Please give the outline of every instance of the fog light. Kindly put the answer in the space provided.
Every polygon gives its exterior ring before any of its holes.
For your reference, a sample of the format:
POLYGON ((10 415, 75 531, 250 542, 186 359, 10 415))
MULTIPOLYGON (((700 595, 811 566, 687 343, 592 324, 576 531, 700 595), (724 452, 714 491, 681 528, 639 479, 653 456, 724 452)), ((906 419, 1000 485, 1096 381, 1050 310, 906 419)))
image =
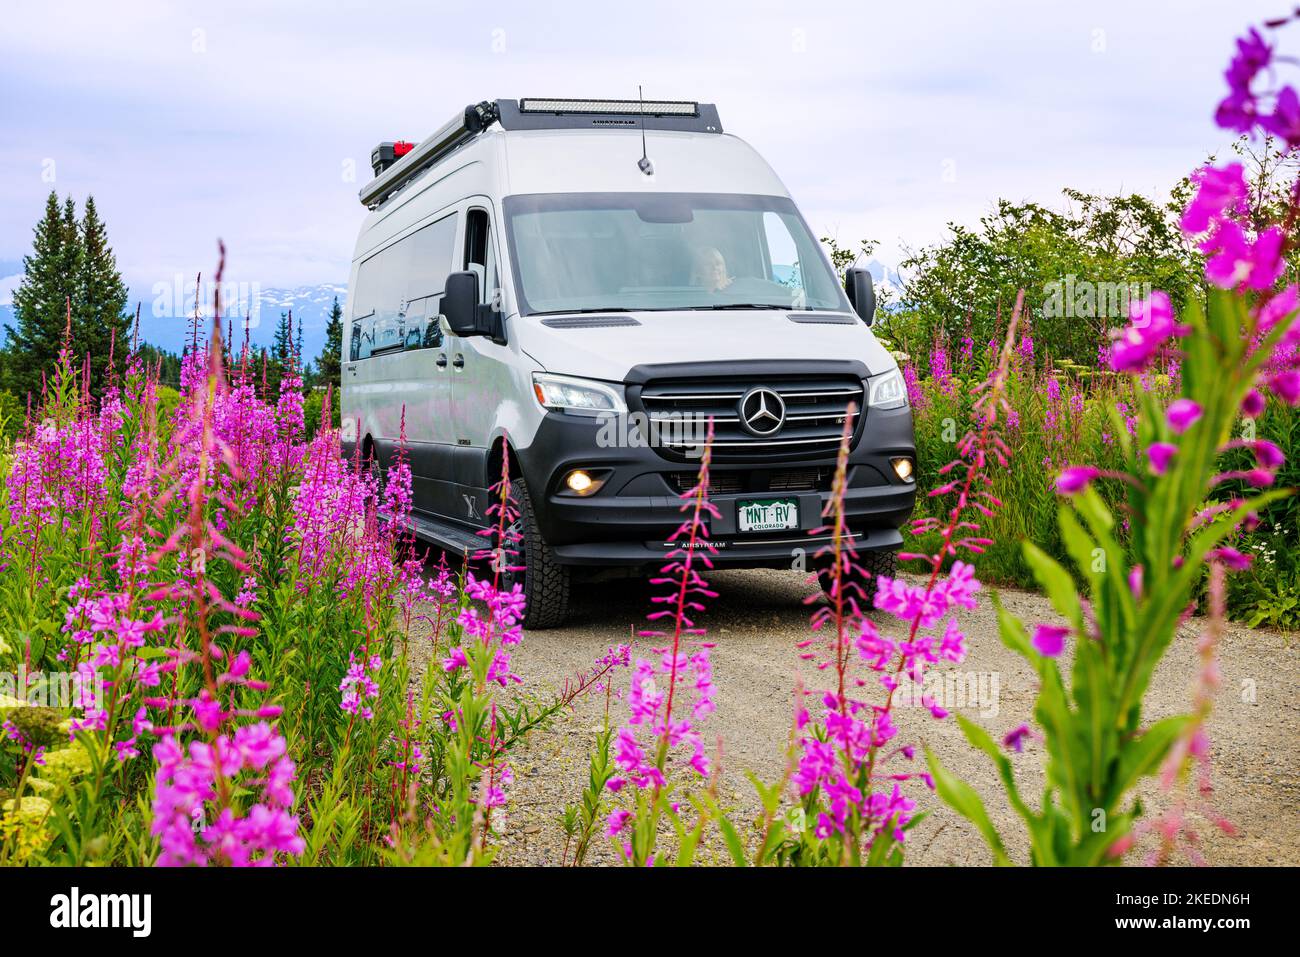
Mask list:
POLYGON ((912 459, 905 457, 891 458, 891 463, 896 474, 902 481, 911 481, 914 469, 912 459))
POLYGON ((607 478, 603 475, 594 475, 583 469, 575 469, 566 474, 563 481, 563 485, 570 493, 580 496, 587 496, 595 493, 604 483, 607 478))

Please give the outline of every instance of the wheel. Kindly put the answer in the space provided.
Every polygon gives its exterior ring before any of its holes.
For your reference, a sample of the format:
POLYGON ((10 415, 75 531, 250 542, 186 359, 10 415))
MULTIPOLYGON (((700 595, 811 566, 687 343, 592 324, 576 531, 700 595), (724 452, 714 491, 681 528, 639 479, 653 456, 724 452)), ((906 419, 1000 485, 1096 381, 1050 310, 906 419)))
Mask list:
MULTIPOLYGON (((871 608, 876 589, 875 578, 882 576, 893 578, 897 573, 897 552, 890 550, 870 550, 857 553, 854 564, 865 574, 854 572, 840 578, 846 601, 856 602, 861 613, 865 613, 871 608)), ((830 563, 823 558, 818 560, 816 569, 818 582, 828 600, 833 600, 834 577, 830 563)))
POLYGON ((537 524, 535 511, 525 482, 520 478, 511 481, 511 489, 518 517, 511 527, 515 538, 514 548, 520 553, 511 557, 519 567, 502 570, 502 583, 507 589, 521 583, 526 600, 526 608, 523 626, 529 629, 555 628, 563 623, 567 614, 570 591, 570 569, 556 562, 553 551, 543 538, 537 524))

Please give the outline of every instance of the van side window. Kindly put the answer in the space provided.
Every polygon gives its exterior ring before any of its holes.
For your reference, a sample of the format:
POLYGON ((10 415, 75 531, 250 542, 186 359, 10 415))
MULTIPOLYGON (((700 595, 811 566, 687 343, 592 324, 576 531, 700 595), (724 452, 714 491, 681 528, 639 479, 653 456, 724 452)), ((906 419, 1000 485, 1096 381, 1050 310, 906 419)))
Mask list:
POLYGON ((404 279, 404 288, 408 303, 405 327, 405 349, 442 347, 441 326, 437 319, 447 276, 454 269, 457 217, 454 213, 418 230, 401 242, 410 245, 411 250, 404 279))
POLYGON ((448 274, 455 268, 455 238, 458 217, 453 213, 419 229, 364 260, 358 268, 357 287, 353 309, 352 360, 368 358, 375 352, 441 347, 440 327, 435 321, 448 274))
POLYGON ((499 281, 493 244, 491 239, 490 220, 486 210, 479 208, 469 210, 466 226, 466 235, 464 264, 462 268, 468 270, 479 267, 483 278, 480 290, 482 302, 492 302, 499 289, 499 281))
POLYGON ((411 302, 442 293, 449 273, 454 269, 455 251, 456 215, 454 213, 418 230, 401 241, 398 245, 409 244, 410 251, 402 286, 397 290, 400 296, 411 302))
POLYGON ((351 334, 352 342, 351 357, 353 361, 368 358, 371 351, 370 346, 373 340, 373 332, 375 305, 381 293, 382 286, 381 277, 382 268, 381 253, 368 258, 359 265, 355 292, 352 304, 353 324, 351 334))

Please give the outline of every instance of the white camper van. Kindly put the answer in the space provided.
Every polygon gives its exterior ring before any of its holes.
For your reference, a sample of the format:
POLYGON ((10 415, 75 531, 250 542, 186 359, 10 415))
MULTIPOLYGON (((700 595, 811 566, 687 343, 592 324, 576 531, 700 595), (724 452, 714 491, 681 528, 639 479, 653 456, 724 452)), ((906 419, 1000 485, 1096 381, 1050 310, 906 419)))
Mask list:
POLYGON ((723 131, 714 105, 694 102, 506 99, 473 105, 420 144, 384 143, 371 154, 376 176, 359 194, 370 211, 361 229, 353 259, 342 359, 342 426, 345 449, 385 469, 398 449, 403 421, 414 485, 415 531, 437 547, 463 552, 482 548, 490 486, 500 477, 505 442, 520 516, 521 569, 510 574, 527 592, 527 627, 548 627, 564 621, 572 578, 612 567, 647 570, 661 565, 681 516, 678 496, 695 483, 703 440, 712 422, 711 499, 721 511, 709 528, 720 566, 794 568, 811 566, 847 411, 856 408, 845 509, 863 565, 888 572, 915 499, 913 423, 902 375, 870 331, 876 300, 869 273, 854 268, 842 283, 779 178, 751 146, 723 131))

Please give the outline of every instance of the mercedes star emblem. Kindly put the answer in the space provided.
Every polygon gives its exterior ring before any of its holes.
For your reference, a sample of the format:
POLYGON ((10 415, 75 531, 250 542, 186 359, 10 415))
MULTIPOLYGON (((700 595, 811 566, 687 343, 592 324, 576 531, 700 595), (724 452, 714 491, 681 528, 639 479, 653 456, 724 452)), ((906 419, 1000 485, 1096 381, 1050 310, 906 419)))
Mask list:
POLYGON ((753 435, 762 438, 770 437, 779 432, 785 422, 786 410, 784 399, 773 389, 763 386, 757 386, 747 391, 740 401, 738 408, 739 415, 744 428, 753 435))

